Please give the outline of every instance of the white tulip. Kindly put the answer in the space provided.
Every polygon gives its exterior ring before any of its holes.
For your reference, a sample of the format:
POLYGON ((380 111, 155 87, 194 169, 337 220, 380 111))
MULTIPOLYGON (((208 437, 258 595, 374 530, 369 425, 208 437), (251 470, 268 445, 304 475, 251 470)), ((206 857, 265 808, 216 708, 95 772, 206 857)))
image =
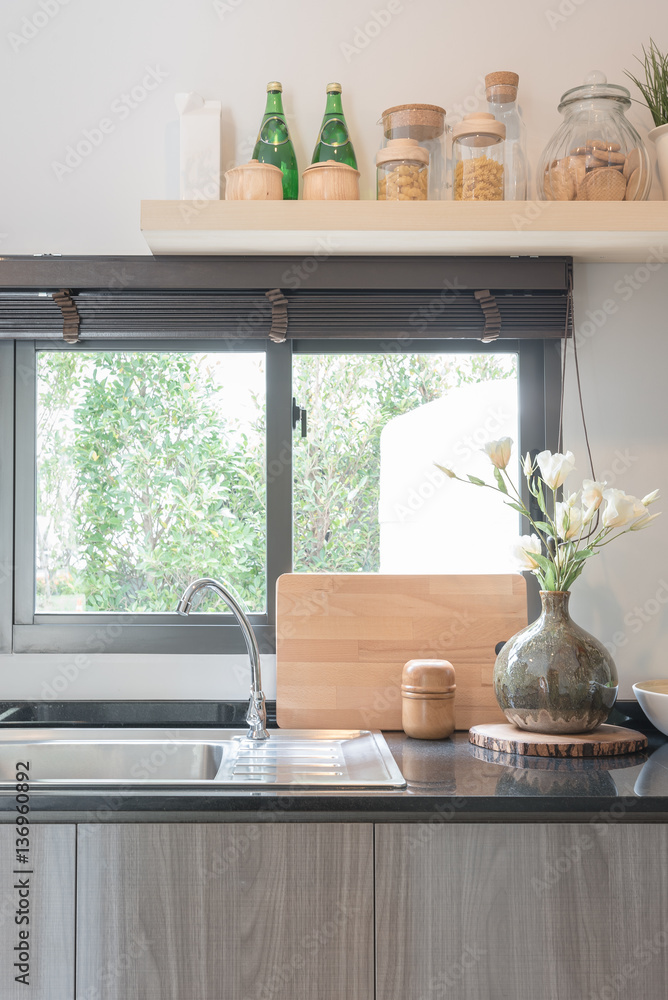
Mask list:
MULTIPOLYGON (((557 503, 555 511, 555 519, 558 535, 565 541, 572 539, 580 533, 583 523, 583 511, 581 507, 572 506, 570 497, 567 503, 557 503)), ((577 498, 577 494, 573 494, 573 497, 577 498)))
POLYGON ((541 471, 542 478, 548 487, 554 490, 561 486, 569 474, 575 467, 575 458, 573 453, 569 451, 564 454, 558 453, 552 453, 548 451, 543 451, 537 455, 537 461, 541 471))
POLYGON ((604 528, 615 528, 622 527, 645 514, 645 508, 641 500, 618 489, 607 489, 602 493, 606 504, 602 516, 602 523, 604 528))
POLYGON ((513 440, 509 437, 504 438, 486 443, 483 449, 488 456, 495 467, 501 470, 506 468, 510 458, 513 440))
POLYGON ((534 534, 521 536, 513 546, 512 550, 512 554, 517 563, 519 570, 533 570, 538 568, 538 564, 531 556, 532 553, 541 555, 541 543, 539 538, 534 534))

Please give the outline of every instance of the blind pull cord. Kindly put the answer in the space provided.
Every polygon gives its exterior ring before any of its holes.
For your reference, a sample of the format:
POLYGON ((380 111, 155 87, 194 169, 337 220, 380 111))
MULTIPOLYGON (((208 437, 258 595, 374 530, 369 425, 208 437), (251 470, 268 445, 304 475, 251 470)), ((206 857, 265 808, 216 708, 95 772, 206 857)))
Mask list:
POLYGON ((482 343, 488 343, 499 338, 502 324, 501 315, 495 297, 491 294, 489 290, 480 290, 473 293, 483 312, 485 323, 482 337, 480 338, 482 343))
POLYGON ((69 344, 73 344, 79 342, 80 317, 75 303, 72 298, 72 294, 70 290, 62 289, 59 291, 52 293, 52 298, 61 311, 63 319, 63 338, 69 344))
POLYGON ((279 288, 267 291, 265 295, 271 304, 272 308, 271 326, 269 332, 269 338, 276 343, 281 343, 286 341, 288 325, 288 301, 279 288))

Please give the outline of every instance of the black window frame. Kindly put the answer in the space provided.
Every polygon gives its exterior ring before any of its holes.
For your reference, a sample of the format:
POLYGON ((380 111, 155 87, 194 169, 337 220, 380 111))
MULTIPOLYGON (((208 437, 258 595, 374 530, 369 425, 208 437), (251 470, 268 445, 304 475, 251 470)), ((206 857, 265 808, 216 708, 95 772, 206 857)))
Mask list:
MULTIPOLYGON (((553 443, 558 413, 560 369, 557 342, 503 339, 487 344, 466 340, 357 341, 312 339, 275 344, 248 340, 220 341, 110 341, 64 345, 42 340, 0 343, 0 381, 3 430, 0 447, 14 450, 14 614, 9 622, 7 612, 13 602, 3 601, 0 619, 0 637, 5 651, 20 653, 243 653, 243 640, 231 615, 223 613, 178 617, 175 612, 134 614, 100 613, 64 614, 34 612, 35 478, 36 438, 35 430, 36 362, 39 350, 128 351, 266 351, 266 463, 272 474, 267 476, 267 613, 250 615, 263 652, 275 651, 275 590, 277 577, 292 570, 293 539, 292 456, 294 433, 292 426, 292 358, 293 354, 395 353, 515 353, 518 357, 519 413, 519 446, 521 453, 539 451, 553 443), (13 389, 15 435, 8 417, 12 393, 13 389)), ((0 558, 0 593, 7 595, 9 531, 3 522, 0 558)), ((12 485, 4 478, 0 490, 5 511, 12 485)))

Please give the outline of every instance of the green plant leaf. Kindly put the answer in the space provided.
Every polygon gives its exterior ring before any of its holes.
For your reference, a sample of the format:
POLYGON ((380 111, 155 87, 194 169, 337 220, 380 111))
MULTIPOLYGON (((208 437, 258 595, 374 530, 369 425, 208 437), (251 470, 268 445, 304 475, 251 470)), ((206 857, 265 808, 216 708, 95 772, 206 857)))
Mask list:
POLYGON ((479 486, 483 486, 487 485, 483 480, 477 477, 473 476, 469 474, 467 477, 470 482, 475 485, 479 486))
POLYGON ((508 491, 507 487, 500 470, 495 467, 494 470, 494 476, 499 490, 503 493, 507 495, 508 491))
POLYGON ((504 501, 505 505, 515 510, 519 513, 525 516, 528 516, 528 511, 521 505, 513 501, 504 501))

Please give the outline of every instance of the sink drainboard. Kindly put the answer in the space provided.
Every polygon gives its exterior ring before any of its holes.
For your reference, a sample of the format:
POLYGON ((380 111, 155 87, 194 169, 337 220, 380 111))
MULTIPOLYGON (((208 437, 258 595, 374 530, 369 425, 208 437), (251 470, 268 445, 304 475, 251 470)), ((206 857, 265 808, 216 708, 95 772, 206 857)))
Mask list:
POLYGON ((349 776, 340 742, 319 740, 315 748, 312 741, 284 741, 259 744, 245 740, 239 742, 238 750, 233 761, 224 763, 219 771, 218 778, 229 773, 233 781, 272 783, 310 783, 314 778, 320 783, 329 779, 334 783, 349 776))

